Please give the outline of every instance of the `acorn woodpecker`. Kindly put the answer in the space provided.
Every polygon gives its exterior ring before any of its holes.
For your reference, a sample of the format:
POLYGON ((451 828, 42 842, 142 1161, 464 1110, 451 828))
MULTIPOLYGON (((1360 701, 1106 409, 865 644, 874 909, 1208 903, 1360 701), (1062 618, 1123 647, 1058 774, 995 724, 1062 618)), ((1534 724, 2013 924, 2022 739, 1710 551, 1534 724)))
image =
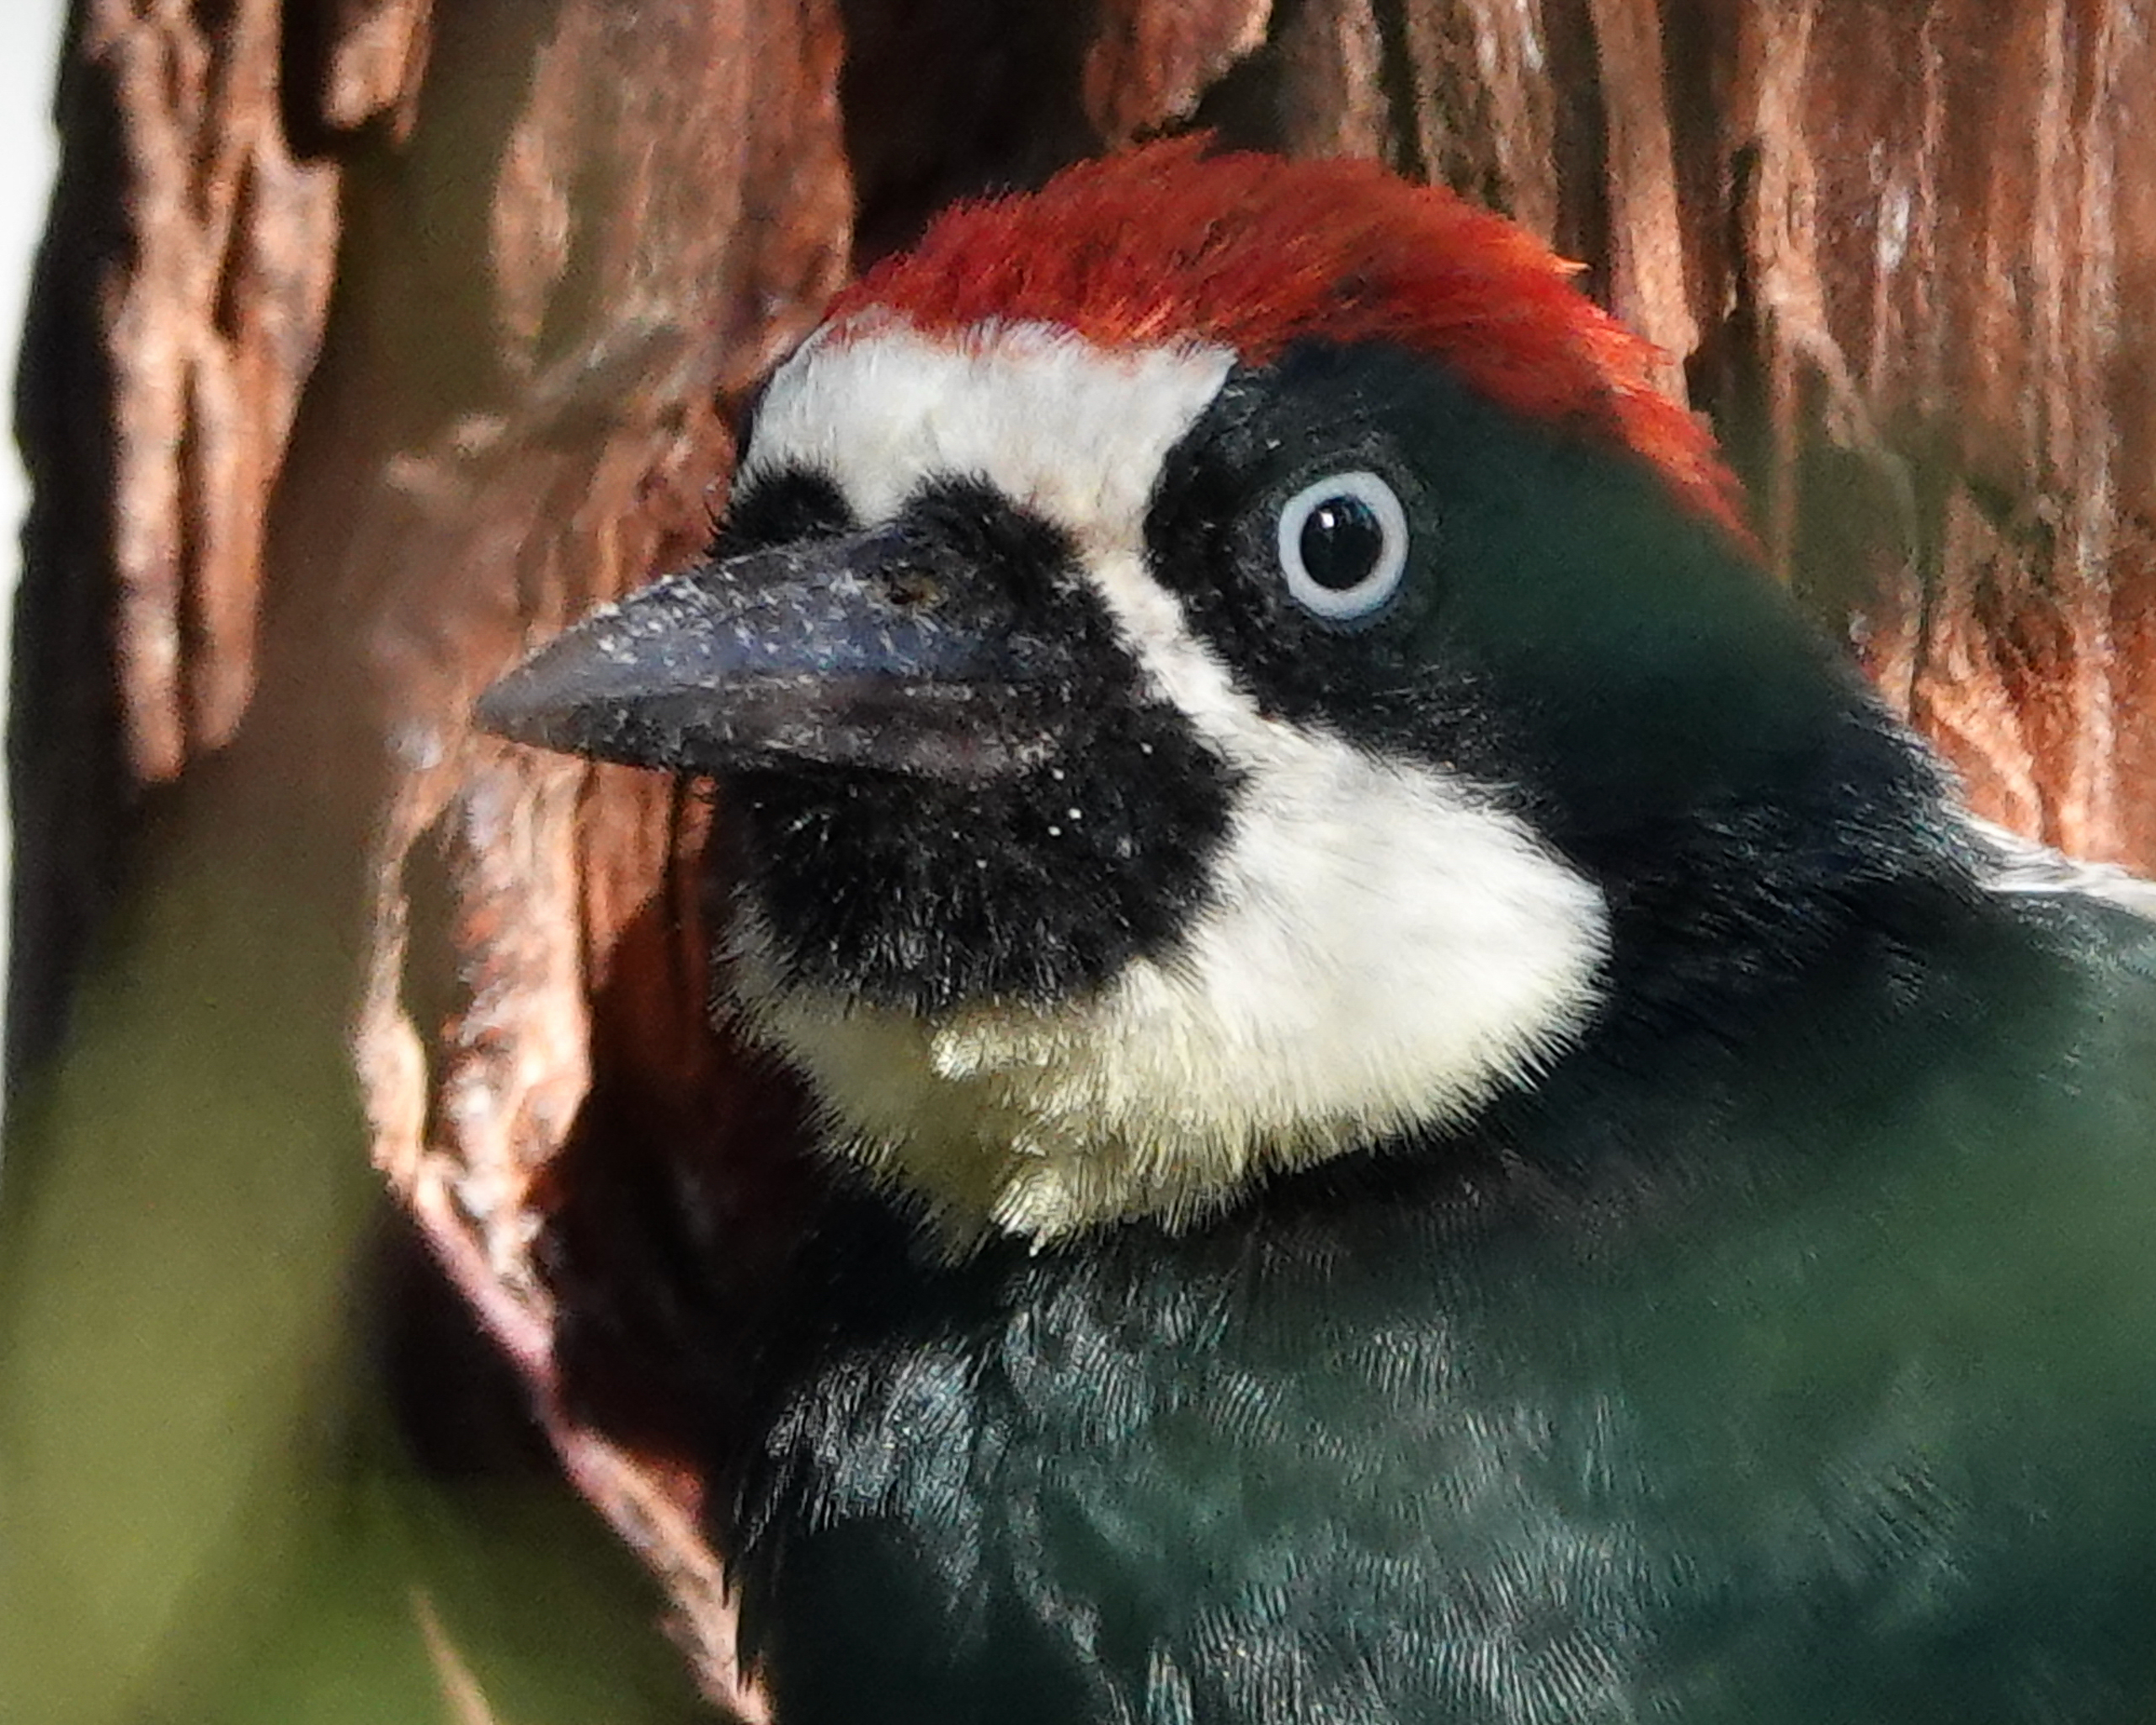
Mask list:
POLYGON ((2156 931, 2070 872, 2032 871, 1955 806, 1945 773, 1764 575, 1709 435, 1652 386, 1654 352, 1574 291, 1564 264, 1508 222, 1362 163, 1291 163, 1171 142, 1070 170, 1033 194, 959 208, 847 291, 763 393, 712 558, 574 627, 488 692, 481 722, 522 741, 718 781, 727 1011, 806 1080, 833 1193, 755 1354, 750 1407, 712 1457, 713 1527, 739 1577, 745 1645, 787 1725, 1278 1725, 2121 1721, 2156 1715, 2156 931))

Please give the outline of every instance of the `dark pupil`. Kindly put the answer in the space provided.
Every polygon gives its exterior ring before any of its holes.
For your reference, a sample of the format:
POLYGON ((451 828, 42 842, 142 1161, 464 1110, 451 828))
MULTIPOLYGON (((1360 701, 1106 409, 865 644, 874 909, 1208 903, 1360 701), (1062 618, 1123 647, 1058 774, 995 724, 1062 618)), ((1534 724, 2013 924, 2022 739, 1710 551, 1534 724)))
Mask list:
POLYGON ((1332 592, 1350 590, 1366 579, 1376 567, 1385 549, 1383 528, 1371 508, 1358 497, 1343 495, 1326 499, 1312 509, 1300 532, 1299 549, 1306 573, 1316 585, 1332 592))

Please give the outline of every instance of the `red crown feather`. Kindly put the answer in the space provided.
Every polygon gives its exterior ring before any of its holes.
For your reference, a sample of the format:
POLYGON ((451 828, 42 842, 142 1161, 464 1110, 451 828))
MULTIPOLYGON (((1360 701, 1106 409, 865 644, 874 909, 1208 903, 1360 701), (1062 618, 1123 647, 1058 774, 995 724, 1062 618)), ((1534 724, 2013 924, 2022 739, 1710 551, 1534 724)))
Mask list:
POLYGON ((1650 462, 1685 504, 1749 545, 1739 491, 1708 431, 1652 382, 1659 352, 1572 286, 1572 268, 1514 224, 1437 187, 1412 185, 1367 160, 1292 161, 1250 153, 1207 154, 1207 140, 1186 136, 1069 168, 1033 194, 958 206, 939 216, 913 249, 878 264, 833 302, 834 323, 881 308, 924 330, 950 330, 993 320, 1053 323, 1108 348, 1199 340, 1231 347, 1244 361, 1262 364, 1298 339, 1391 340, 1435 355, 1468 386, 1509 410, 1547 424, 1572 425, 1650 462))

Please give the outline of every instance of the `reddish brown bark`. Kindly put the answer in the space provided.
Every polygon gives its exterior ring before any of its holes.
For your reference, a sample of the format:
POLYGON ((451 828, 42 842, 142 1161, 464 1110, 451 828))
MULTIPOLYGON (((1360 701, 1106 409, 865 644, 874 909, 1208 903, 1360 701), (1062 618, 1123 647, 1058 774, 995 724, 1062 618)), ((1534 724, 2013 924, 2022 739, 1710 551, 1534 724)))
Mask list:
POLYGON ((204 8, 88 0, 70 50, 61 112, 68 158, 32 328, 22 421, 39 490, 19 649, 16 1059, 51 1053, 88 937, 148 841, 129 812, 160 786, 184 854, 291 846, 316 915, 353 935, 350 1030, 374 1158, 532 1390, 570 1473, 667 1579, 712 1691, 734 1694, 718 1567, 695 1532, 696 1482, 664 1455, 680 1364, 638 1352, 632 1310, 584 1347, 576 1398, 563 1401, 534 1228, 549 1201, 593 1260, 616 1248, 606 1187, 623 1172, 687 1185, 746 1292, 785 1237, 787 1097, 754 1083, 707 1021, 697 879, 703 806, 654 778, 538 757, 471 734, 470 699, 521 648, 697 547, 728 469, 728 405, 803 330, 857 257, 903 242, 935 205, 1171 125, 1299 152, 1373 152, 1481 195, 1584 261, 1588 284, 1662 344, 1748 473, 1775 568, 1850 633, 1884 689, 1953 756, 1981 809, 2076 851, 2156 865, 2156 644, 2148 628, 2156 433, 2156 185, 2116 166, 2156 120, 2156 51, 2143 0, 1102 0, 1097 8, 971 8, 954 0, 307 0, 204 8))

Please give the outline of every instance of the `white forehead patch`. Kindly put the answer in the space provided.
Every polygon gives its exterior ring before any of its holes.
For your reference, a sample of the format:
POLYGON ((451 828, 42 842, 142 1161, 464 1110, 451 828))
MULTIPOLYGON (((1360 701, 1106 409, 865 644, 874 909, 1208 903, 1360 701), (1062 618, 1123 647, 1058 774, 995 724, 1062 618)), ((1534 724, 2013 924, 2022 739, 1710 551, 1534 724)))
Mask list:
POLYGON ((1182 1223, 1218 1210, 1266 1172, 1301 1167, 1411 1128, 1457 1122, 1563 1049, 1592 1012, 1609 936, 1603 895, 1487 793, 1427 762, 1380 758, 1327 732, 1267 718, 1145 564, 1143 516, 1162 461, 1217 393, 1231 357, 1189 347, 1112 355, 1043 329, 1018 325, 953 340, 895 329, 812 344, 778 374, 761 407, 748 473, 805 465, 831 477, 864 521, 888 517, 926 478, 979 477, 1062 526, 1144 676, 1243 777, 1203 911, 1172 952, 1134 962, 1096 992, 1049 1007, 989 1001, 929 1018, 782 984, 767 932, 750 910, 734 928, 735 985, 750 1025, 808 1076, 826 1114, 827 1141, 922 1202, 955 1251, 998 1229, 1043 1242, 1116 1218, 1149 1215, 1182 1223))
POLYGON ((1205 344, 1108 351, 1046 326, 1019 323, 931 337, 896 323, 872 333, 826 332, 810 340, 776 373, 760 404, 744 478, 803 466, 830 477, 864 523, 886 520, 926 480, 956 477, 978 479, 1063 527, 1084 551, 1138 543, 1147 498, 1166 456, 1214 397, 1235 362, 1231 350, 1205 344))

